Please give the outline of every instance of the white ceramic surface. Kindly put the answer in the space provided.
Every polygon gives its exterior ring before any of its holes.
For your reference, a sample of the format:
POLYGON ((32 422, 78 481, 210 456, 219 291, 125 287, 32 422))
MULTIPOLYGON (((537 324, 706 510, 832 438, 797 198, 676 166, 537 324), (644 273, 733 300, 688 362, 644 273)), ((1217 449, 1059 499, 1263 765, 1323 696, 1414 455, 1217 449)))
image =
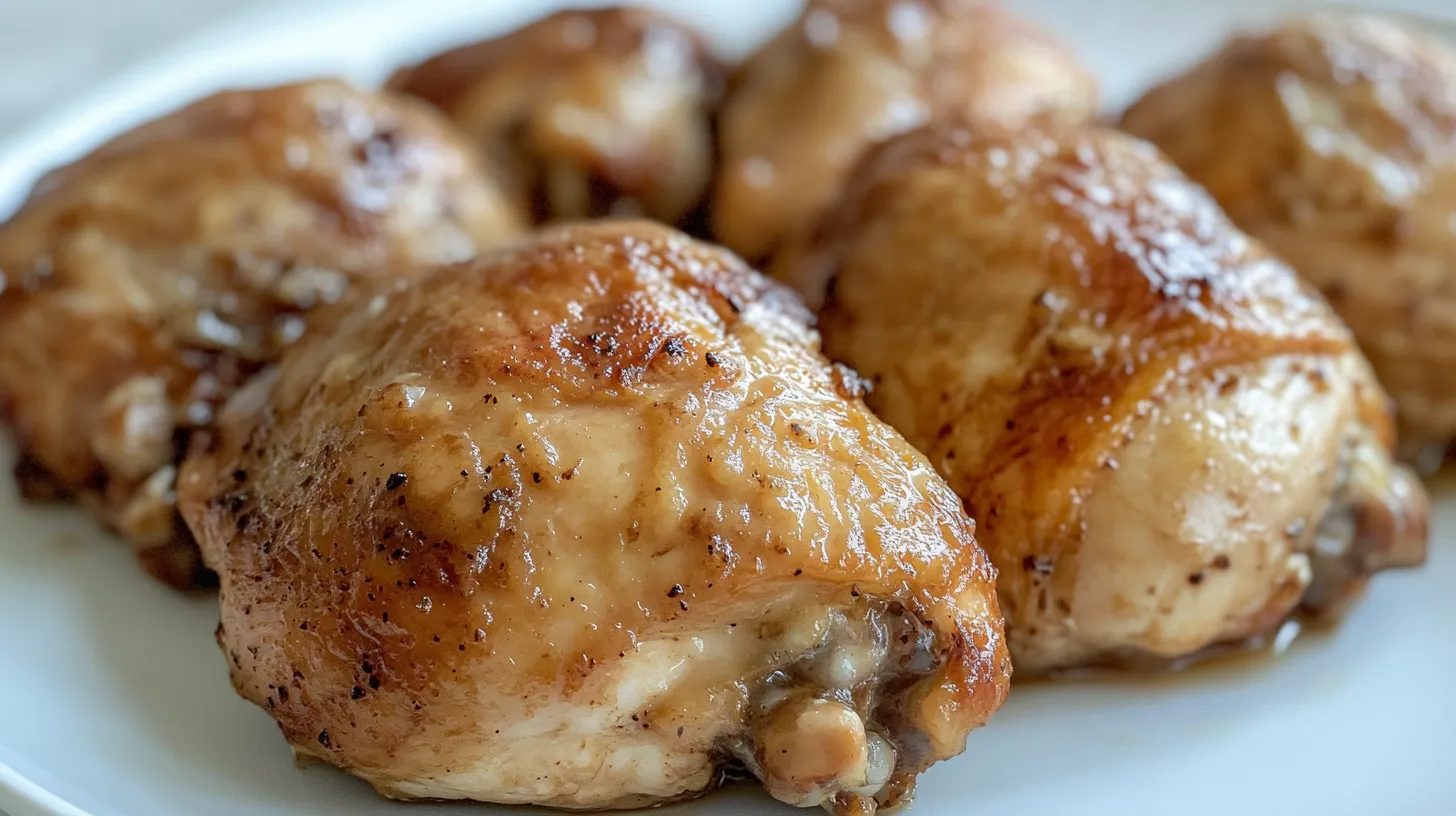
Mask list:
MULTIPOLYGON (((1301 640, 1279 660, 1241 660, 1166 681, 1019 685, 992 725, 972 736, 968 753, 926 774, 912 816, 1027 814, 1237 814, 1410 815, 1456 814, 1456 531, 1455 488, 1439 499, 1430 564, 1422 571, 1381 576, 1347 624, 1331 634, 1301 640)), ((294 770, 289 752, 267 716, 234 696, 211 635, 217 617, 211 601, 178 597, 139 574, 126 551, 73 511, 22 507, 7 477, 0 480, 0 807, 15 816, 446 816, 532 812, 462 806, 407 806, 380 801, 363 785, 329 769, 294 770)), ((0 146, 0 216, 8 212, 45 168, 80 154, 124 127, 222 86, 257 84, 323 72, 376 82, 391 66, 445 46, 510 27, 560 3, 525 0, 375 2, 283 7, 215 31, 115 79, 0 146)), ((1070 40, 1103 79, 1110 105, 1121 105, 1151 80, 1197 58, 1233 25, 1256 24, 1315 4, 1306 0, 1011 0, 1009 4, 1070 40)), ((794 12, 793 0, 665 0, 661 4, 702 25, 728 54, 742 51, 794 12)), ((745 789, 666 811, 674 816, 743 816, 794 812, 745 789)), ((1452 0, 1404 0, 1386 6, 1456 19, 1452 0)))

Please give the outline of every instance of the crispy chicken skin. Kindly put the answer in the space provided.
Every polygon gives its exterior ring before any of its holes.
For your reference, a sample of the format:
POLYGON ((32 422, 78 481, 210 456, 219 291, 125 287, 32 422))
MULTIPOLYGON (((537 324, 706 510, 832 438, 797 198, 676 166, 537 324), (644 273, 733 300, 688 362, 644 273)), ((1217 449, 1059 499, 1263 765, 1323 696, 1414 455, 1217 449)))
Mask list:
POLYGON ((695 32, 662 13, 635 7, 564 11, 499 38, 446 52, 418 66, 401 71, 391 80, 390 87, 425 98, 443 110, 483 148, 499 172, 512 174, 518 192, 540 222, 600 216, 645 216, 670 224, 680 224, 704 202, 712 175, 713 153, 712 112, 721 96, 724 73, 695 32))
POLYGON ((1321 291, 1349 325, 1380 380, 1398 403, 1403 446, 1409 453, 1444 448, 1456 435, 1456 164, 1456 50, 1429 37, 1376 18, 1325 14, 1294 20, 1264 35, 1237 37, 1206 63, 1150 92, 1125 115, 1124 128, 1157 144, 1191 177, 1205 186, 1241 227, 1267 243, 1321 291))
POLYGON ((1389 457, 1393 434, 1386 399, 1340 322, 1280 261, 1231 225, 1209 198, 1145 143, 1096 127, 998 133, 941 124, 888 143, 860 168, 846 202, 802 253, 810 281, 833 277, 821 324, 827 355, 857 367, 874 384, 869 404, 923 452, 959 493, 1000 576, 998 590, 1017 673, 1030 675, 1083 666, 1165 666, 1213 647, 1271 634, 1297 608, 1334 616, 1377 568, 1419 563, 1424 557, 1427 505, 1421 486, 1389 457))
POLYGON ((338 82, 324 81, 267 90, 223 93, 133 131, 43 180, 18 214, 0 229, 0 405, 24 455, 20 472, 31 493, 71 494, 135 545, 147 569, 173 585, 190 586, 204 577, 195 548, 172 508, 175 464, 191 430, 209 425, 216 405, 304 330, 303 317, 316 305, 337 299, 361 278, 409 278, 417 264, 458 261, 516 231, 517 220, 477 170, 469 151, 425 105, 366 93, 338 82))
POLYGON ((836 197, 852 165, 869 146, 940 116, 957 115, 1014 126, 1036 119, 1078 121, 1096 112, 1095 82, 1064 46, 994 5, 968 0, 811 0, 800 18, 748 60, 735 76, 721 115, 720 131, 722 155, 711 218, 716 238, 749 259, 766 260, 800 229, 808 228, 836 197))
POLYGON ((390 797, 464 799, 583 808, 642 806, 694 795, 715 785, 730 759, 753 771, 779 800, 863 815, 905 796, 920 769, 961 752, 966 736, 1003 702, 1009 674, 991 568, 956 497, 921 455, 861 403, 856 376, 823 360, 798 299, 727 253, 651 223, 614 222, 559 229, 373 302, 291 350, 271 380, 260 379, 228 404, 213 449, 194 453, 181 476, 181 506, 222 586, 221 640, 241 695, 270 711, 297 752, 347 768, 390 797))

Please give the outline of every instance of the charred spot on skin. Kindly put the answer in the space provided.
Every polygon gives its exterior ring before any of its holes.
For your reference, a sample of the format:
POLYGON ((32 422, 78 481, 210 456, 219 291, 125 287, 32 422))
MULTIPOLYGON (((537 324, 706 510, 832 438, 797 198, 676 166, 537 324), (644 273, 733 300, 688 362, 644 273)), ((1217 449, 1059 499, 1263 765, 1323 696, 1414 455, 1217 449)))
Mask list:
POLYGON ((679 357, 686 353, 686 348, 681 338, 675 337, 671 337, 666 340, 663 346, 663 352, 669 356, 674 357, 679 357))
POLYGON ((320 745, 327 749, 332 749, 333 747, 332 741, 328 732, 326 729, 320 731, 317 739, 320 745))
POLYGON ((667 595, 668 598, 676 598, 684 593, 685 591, 684 587, 680 584, 676 584, 668 590, 667 595))
POLYGON ((408 480, 408 475, 403 472, 396 472, 390 474, 387 479, 385 486, 387 491, 393 491, 404 485, 408 480))
POLYGON ((858 400, 868 395, 872 389, 870 381, 862 377, 853 369, 840 363, 835 363, 832 367, 832 383, 838 395, 847 400, 858 400))
POLYGON ((1205 574, 1201 569, 1189 575, 1187 580, 1190 585, 1195 586, 1201 585, 1205 579, 1205 574))
POLYGON ((709 352, 704 355, 704 360, 707 366, 716 368, 720 365, 721 361, 720 357, 716 354, 712 352, 709 352))
POLYGON ((599 354, 609 354, 615 351, 618 347, 618 342, 615 337, 604 332, 595 332, 587 336, 587 340, 591 347, 599 354))
POLYGON ((1388 249, 1395 249, 1410 238, 1415 229, 1415 221, 1409 213, 1401 211, 1393 213, 1389 216, 1370 226, 1369 235, 1371 241, 1388 249))
POLYGON ((1216 570, 1225 571, 1231 567, 1231 562, 1229 557, 1224 554, 1218 554, 1211 562, 1211 567, 1216 570))
POLYGON ((514 495, 510 489, 506 488, 498 488, 493 490, 485 497, 482 510, 482 515, 487 514, 492 510, 495 505, 509 501, 514 495))
POLYGON ((352 687, 350 696, 351 700, 357 700, 361 699, 366 695, 365 690, 360 686, 356 685, 352 687))
POLYGON ((1022 566, 1023 570, 1038 576, 1046 576, 1052 574, 1053 570, 1053 563, 1051 559, 1033 555, 1026 555, 1022 561, 1022 566))

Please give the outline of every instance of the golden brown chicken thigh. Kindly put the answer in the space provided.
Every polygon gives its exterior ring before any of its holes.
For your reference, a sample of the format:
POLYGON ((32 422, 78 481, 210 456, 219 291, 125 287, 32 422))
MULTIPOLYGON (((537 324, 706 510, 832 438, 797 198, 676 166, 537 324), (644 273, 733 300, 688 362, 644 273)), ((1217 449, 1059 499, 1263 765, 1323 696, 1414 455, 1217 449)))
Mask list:
POLYGON ((766 260, 799 230, 809 228, 823 209, 835 199, 853 163, 871 145, 941 116, 956 115, 1013 126, 1039 119, 1078 121, 1096 112, 1095 83, 1068 50, 1033 27, 990 4, 968 0, 811 0, 799 19, 747 61, 734 78, 721 115, 722 158, 711 217, 716 238, 749 259, 766 260))
POLYGON ((1321 291, 1349 325, 1381 381, 1398 402, 1403 446, 1411 455, 1427 450, 1438 454, 1456 435, 1456 50, 1431 38, 1376 18, 1325 14, 1294 20, 1266 34, 1238 37, 1203 65, 1149 93, 1125 115, 1124 128, 1159 145, 1192 178, 1204 185, 1242 228, 1265 241, 1321 291))
POLYGON ((598 10, 563 11, 505 36, 448 52, 393 77, 390 87, 422 97, 441 108, 483 148, 497 172, 508 174, 539 222, 601 216, 645 216, 678 225, 704 202, 713 166, 712 112, 722 91, 723 72, 696 33, 671 18, 645 8, 621 7, 598 10))
POLYGON ((359 774, 387 795, 587 807, 631 807, 691 796, 715 785, 730 758, 754 772, 779 800, 861 815, 905 796, 919 770, 961 751, 965 737, 1003 702, 1009 670, 989 565, 955 496, 920 454, 862 405, 855 375, 826 363, 795 297, 724 252, 657 225, 622 222, 562 229, 356 309, 331 336, 312 335, 226 408, 215 447, 189 458, 181 480, 181 506, 222 586, 222 642, 239 692, 274 715, 296 750, 359 774))
POLYGON ((516 231, 517 220, 478 171, 469 152, 426 107, 329 81, 217 95, 128 134, 42 181, 20 212, 0 228, 0 406, 22 449, 25 479, 73 495, 136 546, 147 568, 174 585, 189 586, 203 577, 196 551, 172 509, 174 466, 191 430, 209 425, 213 411, 236 387, 298 337, 310 309, 341 297, 357 280, 384 277, 406 281, 418 264, 458 261, 516 231))
POLYGON ((1029 130, 995 135, 945 124, 890 142, 860 169, 846 204, 802 254, 810 279, 833 278, 821 324, 828 356, 857 367, 874 384, 870 405, 922 450, 961 496, 1000 575, 998 589, 1017 672, 1031 674, 1092 664, 1164 666, 1211 647, 1269 635, 1300 606, 1333 616, 1376 569, 1423 560, 1427 503, 1419 483, 1391 461, 1392 429, 1385 398, 1344 328, 1321 300, 1259 244, 1234 228, 1209 198, 1144 143, 1103 129, 1029 130))

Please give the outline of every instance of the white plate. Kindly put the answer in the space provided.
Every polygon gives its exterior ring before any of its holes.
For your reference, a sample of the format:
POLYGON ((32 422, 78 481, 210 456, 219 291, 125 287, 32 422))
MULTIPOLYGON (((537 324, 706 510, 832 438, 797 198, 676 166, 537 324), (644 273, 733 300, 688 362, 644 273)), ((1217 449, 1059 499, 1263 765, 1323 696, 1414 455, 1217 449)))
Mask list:
MULTIPOLYGON (((1300 642, 1279 660, 1246 660, 1164 681, 1019 686, 991 726, 972 735, 968 753, 926 774, 912 815, 993 814, 1452 814, 1456 807, 1456 494, 1438 502, 1430 564, 1421 572, 1382 575, 1350 620, 1334 633, 1300 642)), ((8 478, 0 479, 0 807, 15 816, 288 816, 327 814, 443 816, 508 812, 479 807, 398 805, 377 799, 364 785, 328 769, 294 770, 288 749, 267 716, 233 695, 212 636, 217 614, 211 601, 178 597, 141 575, 126 551, 72 511, 22 507, 8 478)), ((216 88, 328 73, 376 82, 393 66, 443 47, 513 26, 561 3, 524 0, 378 1, 307 10, 284 8, 228 26, 111 82, 0 148, 0 214, 8 212, 45 168, 76 156, 128 126, 216 88)), ((1012 0, 1008 3, 1072 42, 1103 80, 1110 105, 1119 106, 1152 80, 1201 56, 1233 25, 1260 23, 1314 4, 1306 0, 1012 0)), ((704 27, 728 53, 740 52, 795 13, 793 0, 664 0, 662 4, 704 27)), ((667 812, 719 816, 792 812, 751 791, 735 791, 667 812)), ((1450 0, 1408 0, 1386 6, 1456 19, 1450 0)))

